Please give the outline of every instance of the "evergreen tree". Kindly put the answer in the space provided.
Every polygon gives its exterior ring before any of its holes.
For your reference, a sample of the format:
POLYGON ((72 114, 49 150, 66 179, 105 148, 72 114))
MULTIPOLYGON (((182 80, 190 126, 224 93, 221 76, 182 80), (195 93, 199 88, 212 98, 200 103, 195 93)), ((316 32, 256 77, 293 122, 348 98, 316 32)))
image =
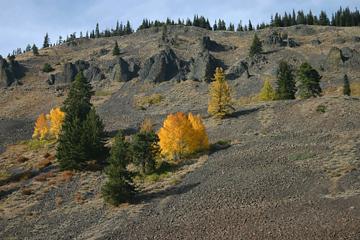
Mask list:
POLYGON ((218 67, 215 72, 214 79, 215 81, 211 83, 210 88, 209 95, 210 93, 210 98, 208 106, 208 113, 213 116, 217 117, 222 118, 230 114, 234 109, 231 104, 231 101, 230 88, 227 83, 225 77, 223 69, 218 67))
POLYGON ((96 159, 102 155, 105 151, 104 144, 104 137, 103 126, 99 118, 96 114, 90 102, 93 92, 91 86, 81 71, 76 77, 72 84, 67 98, 64 102, 62 110, 65 114, 65 118, 58 141, 57 151, 56 156, 62 169, 75 169, 79 170, 85 167, 87 160, 96 159))
POLYGON ((50 40, 48 34, 47 32, 44 38, 43 48, 46 48, 50 46, 50 40))
POLYGON ((281 61, 278 68, 277 73, 277 80, 276 97, 279 99, 295 99, 296 89, 295 79, 293 73, 293 71, 288 63, 281 61))
POLYGON ((112 51, 113 56, 117 56, 120 55, 120 51, 117 41, 115 41, 115 45, 113 49, 113 53, 112 51))
POLYGON ((100 34, 99 25, 97 22, 95 32, 95 37, 98 38, 100 37, 100 34))
POLYGON ((108 160, 109 165, 106 167, 105 172, 107 176, 107 180, 102 189, 102 194, 105 201, 113 205, 118 205, 125 202, 129 201, 134 194, 135 193, 135 189, 130 175, 126 168, 126 167, 129 162, 129 156, 128 152, 129 148, 129 144, 125 140, 125 139, 120 132, 115 138, 115 140, 110 152, 110 156, 108 160))
POLYGON ((351 95, 351 91, 349 79, 346 73, 344 76, 343 82, 344 80, 343 87, 343 94, 347 96, 350 96, 351 95))
POLYGON ((271 84, 269 80, 266 80, 264 83, 263 87, 260 92, 259 95, 259 99, 262 101, 271 101, 275 99, 275 91, 273 89, 271 84))
POLYGON ((300 66, 297 77, 297 87, 298 91, 297 93, 301 99, 320 96, 322 91, 320 85, 321 76, 319 74, 311 65, 307 63, 304 63, 300 66))
POLYGON ((239 32, 243 32, 244 30, 242 24, 242 22, 240 21, 237 27, 236 31, 239 32))
POLYGON ((36 56, 40 55, 39 54, 37 46, 34 44, 33 43, 32 50, 33 54, 36 56))
POLYGON ((252 57, 258 54, 261 54, 263 50, 262 48, 262 44, 260 40, 257 35, 258 34, 255 34, 253 39, 252 46, 251 44, 249 55, 252 57))
POLYGON ((249 19, 248 31, 253 31, 253 29, 254 31, 253 26, 250 20, 249 19))
POLYGON ((147 174, 151 173, 155 170, 156 158, 160 151, 159 144, 158 146, 159 139, 156 133, 152 131, 148 132, 140 132, 135 135, 132 142, 131 147, 132 162, 139 166, 142 174, 147 174))
POLYGON ((29 43, 26 47, 26 50, 24 51, 28 52, 32 50, 30 49, 32 49, 30 44, 29 43))
POLYGON ((87 159, 98 159, 102 157, 106 153, 105 142, 105 137, 104 126, 99 116, 97 115, 94 107, 92 107, 85 120, 83 123, 83 127, 82 140, 83 143, 86 151, 86 155, 87 159))

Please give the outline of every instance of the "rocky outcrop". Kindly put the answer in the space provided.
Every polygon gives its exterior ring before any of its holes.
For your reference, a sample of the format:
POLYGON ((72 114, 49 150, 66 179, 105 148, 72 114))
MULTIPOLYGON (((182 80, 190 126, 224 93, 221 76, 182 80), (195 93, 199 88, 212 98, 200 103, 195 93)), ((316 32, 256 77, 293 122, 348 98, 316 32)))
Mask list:
POLYGON ((8 87, 14 84, 20 84, 19 80, 24 76, 25 69, 13 58, 8 61, 0 56, 0 87, 8 87))
POLYGON ((360 54, 356 50, 348 48, 344 48, 340 49, 336 47, 333 47, 329 52, 328 56, 327 56, 325 65, 328 71, 329 70, 337 70, 342 67, 346 68, 355 69, 359 69, 360 67, 360 54))
POLYGON ((89 65, 89 62, 83 60, 79 60, 74 63, 74 64, 70 62, 69 63, 65 63, 64 66, 63 71, 58 73, 52 74, 50 74, 47 81, 49 85, 54 85, 52 84, 61 85, 68 85, 74 80, 76 75, 81 71, 83 71, 84 75, 88 80, 89 81, 99 81, 105 78, 104 73, 103 75, 101 71, 98 67, 89 65))
POLYGON ((190 71, 188 75, 188 79, 200 81, 203 81, 210 82, 215 71, 216 67, 220 66, 219 62, 208 52, 210 51, 202 51, 194 58, 196 59, 192 59, 190 65, 190 71))
POLYGON ((111 80, 116 81, 125 82, 130 80, 137 76, 139 69, 138 65, 136 64, 135 60, 131 59, 128 62, 123 59, 124 58, 118 57, 115 61, 113 66, 110 68, 112 68, 111 75, 111 80))
POLYGON ((226 75, 227 79, 232 80, 239 78, 240 78, 245 72, 248 79, 250 76, 248 67, 248 63, 244 60, 241 60, 230 66, 230 68, 226 71, 226 75))
POLYGON ((292 48, 300 46, 300 45, 295 39, 291 38, 290 39, 286 33, 279 33, 275 31, 272 31, 267 37, 265 41, 265 44, 273 46, 281 47, 285 47, 287 46, 292 48))
POLYGON ((211 51, 215 51, 215 52, 219 51, 223 51, 226 50, 224 46, 212 40, 211 40, 209 36, 205 36, 201 38, 200 43, 200 47, 201 51, 207 50, 211 51))
POLYGON ((174 79, 177 80, 183 80, 184 73, 183 75, 184 64, 181 60, 177 58, 176 54, 170 48, 166 48, 166 49, 155 55, 146 60, 142 69, 140 70, 139 75, 140 80, 152 82, 157 83, 174 79))

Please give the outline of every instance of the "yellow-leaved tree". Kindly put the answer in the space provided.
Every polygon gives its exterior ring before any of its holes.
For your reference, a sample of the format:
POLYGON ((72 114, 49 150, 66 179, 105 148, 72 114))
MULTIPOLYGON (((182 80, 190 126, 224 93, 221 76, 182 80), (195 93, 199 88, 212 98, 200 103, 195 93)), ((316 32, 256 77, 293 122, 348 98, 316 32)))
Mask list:
POLYGON ((165 156, 170 159, 178 159, 182 157, 199 151, 208 149, 209 146, 207 133, 200 116, 194 116, 190 113, 188 117, 187 115, 181 112, 176 113, 168 115, 161 128, 158 133, 159 139, 159 145, 161 149, 161 153, 165 156))
POLYGON ((47 118, 50 122, 50 134, 56 138, 56 140, 59 136, 63 122, 64 122, 65 115, 64 111, 63 113, 59 107, 57 107, 52 109, 51 109, 50 113, 47 116, 47 118))
POLYGON ((271 84, 269 80, 265 80, 263 87, 260 92, 258 98, 259 96, 259 100, 264 101, 270 101, 275 100, 275 96, 276 96, 274 89, 273 89, 271 84))
POLYGON ((210 84, 210 88, 209 91, 210 97, 208 105, 208 113, 213 116, 217 117, 222 118, 230 114, 234 111, 234 109, 231 104, 231 93, 230 88, 226 81, 224 72, 222 68, 218 67, 215 72, 214 77, 214 81, 210 84))
POLYGON ((34 132, 32 137, 34 138, 38 138, 38 139, 42 140, 46 138, 49 132, 49 124, 45 115, 46 114, 42 114, 44 113, 40 114, 35 123, 35 125, 34 132))

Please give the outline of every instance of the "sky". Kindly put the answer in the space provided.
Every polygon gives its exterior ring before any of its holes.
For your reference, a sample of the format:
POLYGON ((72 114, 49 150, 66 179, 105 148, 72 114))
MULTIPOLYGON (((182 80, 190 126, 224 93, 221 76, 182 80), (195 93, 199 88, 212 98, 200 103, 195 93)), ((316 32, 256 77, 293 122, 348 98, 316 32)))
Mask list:
POLYGON ((205 15, 212 23, 216 19, 220 18, 236 24, 241 20, 246 24, 250 18, 254 25, 262 21, 269 22, 271 15, 277 12, 282 13, 286 11, 298 10, 302 9, 306 11, 311 10, 317 14, 323 9, 330 15, 341 6, 353 9, 360 6, 360 0, 257 0, 246 1, 242 0, 163 0, 0 0, 0 55, 5 56, 13 50, 20 47, 24 49, 27 44, 35 44, 41 47, 44 36, 48 31, 51 41, 55 43, 60 35, 64 37, 69 34, 75 32, 79 35, 79 32, 94 29, 97 22, 100 26, 100 30, 114 27, 117 20, 124 22, 129 19, 136 30, 143 18, 165 20, 168 16, 172 19, 184 18, 193 18, 194 14, 205 15))

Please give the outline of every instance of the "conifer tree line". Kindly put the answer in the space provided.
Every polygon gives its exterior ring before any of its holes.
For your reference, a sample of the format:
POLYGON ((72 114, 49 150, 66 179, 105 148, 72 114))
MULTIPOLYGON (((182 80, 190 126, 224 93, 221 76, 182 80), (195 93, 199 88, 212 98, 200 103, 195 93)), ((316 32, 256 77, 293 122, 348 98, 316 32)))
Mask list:
MULTIPOLYGON (((254 26, 250 19, 247 24, 243 24, 241 20, 236 26, 234 23, 227 23, 221 19, 215 20, 213 26, 210 22, 209 19, 203 16, 195 15, 192 20, 189 18, 185 19, 178 19, 177 21, 167 18, 166 21, 144 19, 138 29, 138 30, 156 27, 160 27, 164 25, 171 25, 194 26, 204 28, 208 30, 219 31, 234 31, 239 32, 263 29, 270 27, 287 27, 301 24, 308 25, 339 26, 345 27, 356 26, 360 26, 360 13, 358 9, 352 10, 348 7, 344 8, 340 7, 337 11, 330 16, 325 11, 321 11, 318 16, 313 14, 311 10, 306 14, 303 10, 288 12, 286 12, 282 15, 278 13, 272 16, 269 23, 263 22, 254 26)), ((76 39, 83 38, 87 39, 127 35, 135 32, 129 20, 124 24, 121 22, 117 21, 115 27, 110 29, 108 28, 101 31, 98 22, 95 26, 95 29, 77 34, 76 32, 70 34, 64 38, 61 35, 52 45, 49 36, 46 32, 43 45, 44 48, 71 42, 76 39)), ((16 55, 30 51, 31 45, 27 45, 25 50, 18 48, 12 52, 12 55, 16 55)))

